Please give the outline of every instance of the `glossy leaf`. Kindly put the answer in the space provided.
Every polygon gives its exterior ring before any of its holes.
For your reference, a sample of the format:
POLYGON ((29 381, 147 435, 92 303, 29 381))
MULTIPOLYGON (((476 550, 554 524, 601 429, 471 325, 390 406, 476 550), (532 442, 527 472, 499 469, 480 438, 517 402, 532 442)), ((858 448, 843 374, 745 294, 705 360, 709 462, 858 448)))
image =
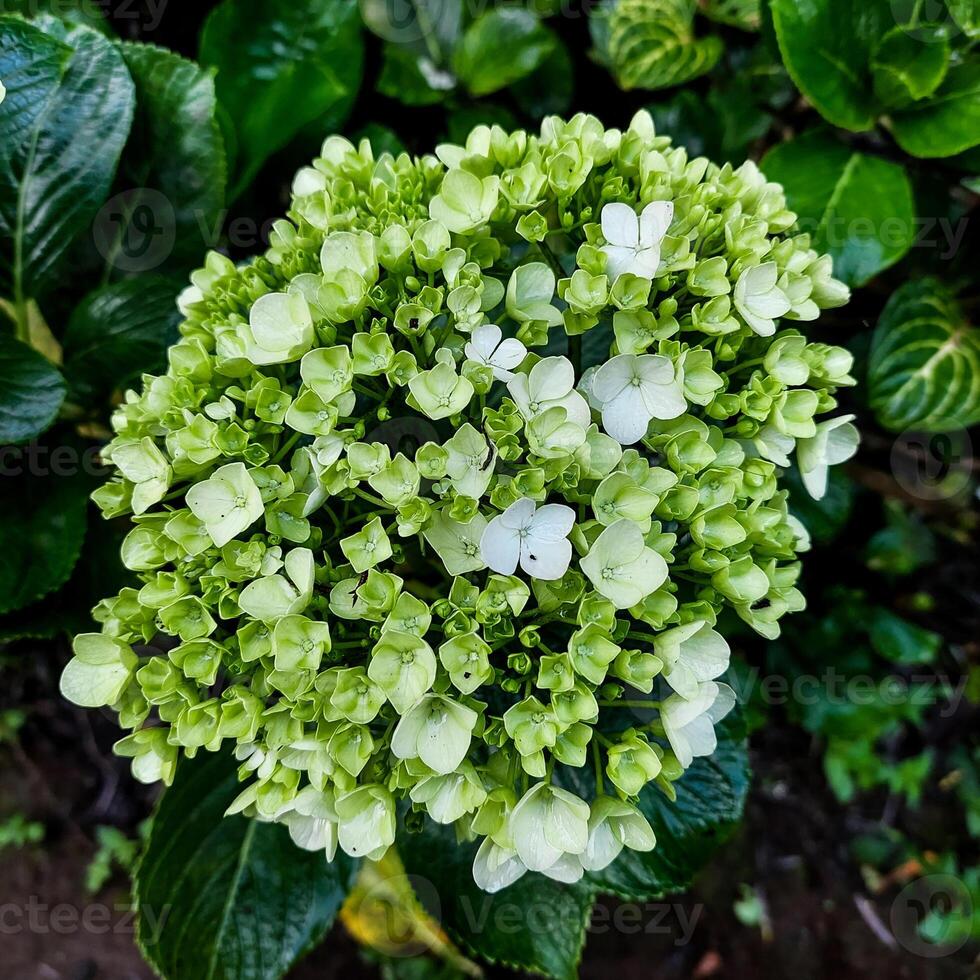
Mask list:
POLYGON ((213 73, 173 53, 151 45, 123 42, 120 46, 136 87, 137 108, 130 138, 125 149, 112 202, 95 228, 97 246, 110 267, 123 274, 171 269, 184 274, 197 263, 208 247, 216 246, 218 214, 224 203, 226 172, 224 144, 217 121, 213 73))
POLYGON ((879 422, 893 432, 908 429, 936 432, 968 427, 980 421, 980 331, 967 322, 958 304, 936 279, 924 279, 906 283, 889 300, 875 328, 868 366, 869 400, 879 422))
POLYGON ((885 35, 873 54, 872 67, 875 92, 883 104, 890 106, 904 106, 931 95, 941 83, 949 65, 950 49, 948 41, 939 30, 925 34, 912 33, 900 26, 894 28, 885 35))
POLYGON ((891 128, 896 140, 905 151, 915 156, 929 158, 950 156, 980 144, 980 60, 975 59, 951 68, 942 83, 929 98, 894 115, 891 121, 891 128))
POLYGON ((532 872, 496 894, 486 894, 475 883, 471 874, 476 844, 458 843, 454 829, 426 819, 419 834, 402 834, 396 846, 419 897, 430 906, 429 911, 461 949, 492 963, 561 980, 574 980, 595 895, 594 887, 584 879, 573 885, 562 884, 532 872))
POLYGON ((164 794, 154 816, 151 831, 134 879, 134 896, 138 910, 137 938, 145 957, 165 980, 278 980, 323 936, 332 923, 353 880, 354 865, 341 854, 329 865, 322 853, 305 852, 294 845, 285 826, 222 814, 240 790, 234 760, 226 754, 201 753, 195 760, 183 760, 173 784, 164 794))
POLYGON ((82 450, 73 442, 60 443, 50 440, 39 445, 35 443, 15 455, 8 450, 4 463, 4 474, 0 482, 0 496, 5 517, 0 526, 0 548, 5 558, 0 567, 0 614, 21 609, 61 587, 68 579, 78 559, 85 536, 87 503, 92 484, 81 466, 82 450))
POLYGON ((903 168, 898 164, 852 150, 840 143, 828 131, 814 130, 786 143, 779 144, 763 158, 761 165, 768 178, 783 185, 790 208, 798 214, 800 229, 813 235, 813 248, 831 253, 834 260, 834 276, 853 286, 861 285, 902 258, 911 246, 914 238, 914 213, 911 184, 903 168))
POLYGON ((164 277, 147 275, 102 287, 89 294, 73 312, 64 337, 65 371, 72 389, 73 398, 83 402, 125 387, 141 373, 158 371, 164 365, 166 347, 177 339, 177 325, 182 317, 175 303, 180 284, 164 277))
POLYGON ((49 17, 41 22, 49 33, 16 18, 0 17, 0 72, 9 93, 0 111, 0 291, 14 298, 38 296, 50 286, 70 245, 89 225, 106 198, 131 123, 135 99, 133 84, 118 47, 89 27, 67 29, 49 17))
POLYGON ((329 4, 308 0, 285 4, 270 0, 225 0, 209 14, 201 36, 200 61, 217 69, 216 85, 219 100, 229 116, 238 140, 238 173, 232 198, 251 180, 268 156, 285 145, 301 128, 314 123, 324 138, 339 127, 348 114, 361 82, 363 59, 363 45, 357 0, 333 0, 329 4))
POLYGON ((887 0, 808 0, 804 4, 794 0, 771 0, 771 10, 778 43, 785 65, 802 93, 827 120, 842 128, 858 131, 871 128, 877 119, 879 107, 873 89, 870 62, 875 46, 887 30, 895 25, 894 15, 887 0))
MULTIPOLYGON (((587 874, 597 891, 636 901, 646 901, 684 889, 729 835, 742 815, 749 783, 750 773, 742 723, 739 719, 727 720, 717 727, 718 749, 709 757, 696 759, 675 785, 677 800, 672 802, 654 785, 648 784, 639 796, 639 806, 655 832, 657 845, 652 852, 641 853, 624 850, 612 864, 602 871, 587 874)), ((594 779, 591 767, 580 769, 562 768, 561 775, 569 788, 588 800, 594 793, 594 779)))
POLYGON ((53 422, 65 398, 66 386, 62 374, 51 362, 27 345, 8 335, 0 335, 0 445, 25 442, 38 436, 53 422))
POLYGON ((556 42, 553 33, 543 26, 535 15, 528 10, 516 8, 497 8, 484 13, 469 26, 462 37, 454 59, 456 72, 468 91, 475 96, 483 96, 499 90, 527 76, 542 64, 554 48, 556 42))
POLYGON ((695 4, 689 0, 617 0, 595 10, 590 17, 590 29, 600 57, 609 67, 621 88, 663 89, 686 82, 711 70, 720 57, 724 47, 720 38, 713 36, 698 38, 694 31, 695 4))

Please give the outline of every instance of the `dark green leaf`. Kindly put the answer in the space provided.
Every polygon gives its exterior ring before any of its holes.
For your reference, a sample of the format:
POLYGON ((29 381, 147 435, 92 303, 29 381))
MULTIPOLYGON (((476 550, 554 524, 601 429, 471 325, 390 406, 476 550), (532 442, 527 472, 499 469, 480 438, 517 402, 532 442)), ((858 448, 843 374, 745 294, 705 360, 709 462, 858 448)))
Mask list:
POLYGON ((834 276, 853 286, 861 285, 899 260, 910 248, 914 239, 914 213, 911 184, 901 165, 849 149, 824 130, 813 130, 791 141, 778 145, 764 157, 761 166, 768 177, 784 186, 790 208, 799 215, 799 227, 813 236, 813 248, 830 253, 834 259, 834 276))
POLYGON ((63 342, 66 373, 70 381, 74 399, 85 402, 123 388, 141 373, 158 371, 164 364, 166 347, 177 340, 177 325, 182 317, 175 303, 179 287, 173 280, 158 276, 146 275, 100 288, 89 294, 73 312, 63 342))
POLYGON ((886 34, 873 55, 872 66, 875 94, 885 105, 899 107, 931 95, 940 84, 947 71, 950 55, 949 43, 939 31, 924 34, 910 33, 905 27, 897 26, 886 34))
POLYGON ((84 471, 82 450, 71 440, 61 443, 50 441, 40 444, 33 443, 14 455, 7 451, 0 486, 4 519, 0 526, 0 552, 5 557, 0 567, 0 614, 27 606, 60 587, 68 578, 78 558, 85 535, 87 499, 92 482, 84 471))
POLYGON ((482 892, 473 880, 472 865, 477 846, 458 843, 454 829, 426 820, 420 834, 403 834, 397 846, 407 873, 412 877, 420 900, 437 899, 437 908, 430 909, 444 929, 465 950, 490 962, 562 980, 574 980, 594 899, 594 888, 584 880, 574 885, 563 885, 537 873, 528 873, 512 885, 493 895, 482 892))
POLYGON ((360 12, 366 27, 385 41, 401 47, 427 59, 429 66, 443 68, 448 65, 462 32, 464 17, 463 0, 359 0, 360 12))
POLYGON ((711 70, 718 61, 723 51, 723 44, 720 38, 713 36, 698 38, 694 32, 694 17, 695 5, 691 0, 616 0, 598 8, 590 15, 589 26, 600 58, 609 67, 621 88, 663 89, 684 83, 711 70))
POLYGON ((363 46, 357 0, 333 0, 329 3, 307 0, 286 4, 271 0, 225 0, 209 14, 201 38, 200 61, 217 68, 217 97, 232 119, 238 138, 238 175, 233 198, 252 178, 268 156, 285 145, 303 127, 314 122, 324 137, 341 126, 355 99, 362 76, 363 46))
POLYGON ((901 618, 885 608, 876 607, 871 610, 871 620, 869 629, 870 641, 877 653, 892 663, 911 666, 933 663, 942 645, 942 636, 932 631, 924 629, 901 618))
POLYGON ((227 755, 202 753, 194 760, 182 760, 173 785, 164 793, 154 816, 149 838, 134 878, 134 896, 138 911, 137 938, 144 955, 165 980, 278 980, 326 933, 349 889, 355 866, 342 853, 329 865, 323 854, 302 851, 293 844, 285 827, 237 816, 226 818, 222 815, 239 791, 235 761, 227 755))
POLYGON ((929 98, 895 114, 890 123, 896 140, 905 151, 917 157, 931 158, 951 156, 980 144, 980 60, 975 59, 952 67, 939 87, 929 98))
POLYGON ((378 78, 377 89, 380 93, 408 105, 415 106, 432 105, 445 99, 447 94, 455 88, 456 78, 449 72, 435 67, 410 48, 388 43, 384 45, 382 67, 378 78))
POLYGON ((454 62, 457 75, 472 95, 483 96, 499 90, 529 75, 544 62, 555 46, 556 40, 552 32, 543 26, 530 10, 509 7, 491 10, 477 18, 466 30, 456 51, 454 62))
POLYGON ((878 41, 895 22, 889 0, 772 0, 771 8, 776 34, 785 65, 799 88, 819 112, 829 121, 846 129, 858 131, 871 128, 878 116, 878 104, 874 94, 870 66, 871 56, 878 41))
MULTIPOLYGON (((656 834, 657 844, 652 852, 642 853, 624 850, 618 859, 603 871, 586 874, 598 892, 610 893, 635 901, 646 901, 684 889, 735 827, 743 812, 750 776, 743 726, 740 719, 731 717, 717 727, 718 747, 713 756, 696 759, 676 784, 677 799, 672 803, 655 785, 649 784, 640 794, 639 805, 656 834)), ((564 767, 560 773, 571 789, 588 799, 594 794, 594 779, 591 768, 575 769, 564 767)))
POLYGON ((135 98, 133 84, 118 48, 89 27, 77 27, 66 32, 59 22, 45 20, 44 25, 59 33, 57 40, 18 18, 0 18, 0 74, 9 93, 0 111, 0 291, 14 298, 39 296, 52 281, 71 242, 89 225, 107 195, 130 126, 135 98))
POLYGON ((207 247, 216 245, 218 216, 224 203, 226 167, 223 141, 216 118, 213 74, 166 50, 149 45, 123 42, 120 46, 136 87, 137 108, 132 130, 123 158, 111 206, 105 207, 95 228, 97 247, 110 267, 124 274, 167 269, 184 273, 199 261, 207 247))
POLYGON ((30 347, 8 335, 0 335, 0 444, 21 443, 34 438, 44 431, 54 420, 64 400, 66 390, 65 379, 54 365, 30 347))
POLYGON ((567 113, 571 105, 574 91, 574 71, 570 55, 565 45, 557 41, 551 52, 532 74, 514 84, 511 90, 514 99, 525 113, 536 119, 549 115, 567 113))
POLYGON ((879 422, 893 431, 908 429, 936 432, 968 427, 980 421, 980 331, 967 322, 958 304, 939 281, 930 278, 905 283, 889 300, 875 328, 868 366, 869 400, 879 422))

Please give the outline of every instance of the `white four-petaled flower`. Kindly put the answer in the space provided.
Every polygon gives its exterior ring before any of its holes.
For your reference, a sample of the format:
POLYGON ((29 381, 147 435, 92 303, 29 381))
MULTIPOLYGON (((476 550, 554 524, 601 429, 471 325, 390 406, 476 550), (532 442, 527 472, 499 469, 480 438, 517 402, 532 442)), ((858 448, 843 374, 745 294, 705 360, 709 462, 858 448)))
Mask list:
POLYGON ((538 509, 531 498, 521 498, 488 523, 481 539, 480 546, 483 559, 490 568, 501 574, 511 575, 519 565, 529 575, 540 580, 557 580, 563 576, 570 564, 572 549, 567 537, 575 522, 575 513, 570 507, 559 504, 546 504, 538 509))
POLYGON ((629 445, 643 438, 652 419, 666 420, 675 418, 683 414, 687 406, 681 383, 677 379, 674 365, 669 359, 660 355, 643 355, 619 354, 604 364, 591 376, 590 393, 595 403, 601 407, 603 426, 606 432, 623 445, 629 445))
POLYGON ((491 367, 494 377, 503 381, 510 381, 514 376, 512 369, 517 367, 527 354, 527 348, 518 340, 513 338, 503 339, 500 327, 494 324, 483 324, 475 329, 464 349, 466 358, 491 367))
POLYGON ((674 207, 672 202, 657 201, 649 203, 638 216, 632 207, 623 203, 615 202, 606 204, 601 211, 601 229, 607 244, 601 248, 607 259, 606 272, 611 282, 626 272, 649 280, 655 277, 660 263, 661 243, 672 220, 674 207))

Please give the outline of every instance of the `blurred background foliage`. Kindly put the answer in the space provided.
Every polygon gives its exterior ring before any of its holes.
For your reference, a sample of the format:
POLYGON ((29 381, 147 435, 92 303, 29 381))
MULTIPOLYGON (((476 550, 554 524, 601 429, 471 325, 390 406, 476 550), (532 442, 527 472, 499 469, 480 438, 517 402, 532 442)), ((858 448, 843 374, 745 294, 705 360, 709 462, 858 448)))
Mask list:
MULTIPOLYGON (((585 111, 622 127, 641 106, 690 154, 737 165, 749 157, 784 188, 800 223, 854 291, 852 303, 823 316, 811 333, 854 351, 859 385, 849 397, 863 436, 861 453, 832 480, 824 501, 792 498, 815 543, 803 575, 809 607, 768 645, 728 624, 740 655, 732 673, 752 726, 759 811, 750 809, 748 835, 763 833, 788 792, 839 832, 833 857, 848 888, 884 901, 922 874, 952 875, 955 900, 931 909, 918 925, 924 940, 959 945, 978 932, 980 808, 980 579, 977 552, 977 424, 980 420, 980 247, 980 4, 973 0, 526 0, 223 0, 219 3, 5 0, 0 11, 0 80, 31 56, 0 109, 0 434, 4 517, 0 530, 0 749, 13 775, 0 780, 0 851, 33 853, 77 832, 89 845, 88 884, 94 891, 133 865, 146 801, 106 756, 111 735, 56 702, 55 685, 71 633, 87 627, 89 606, 124 582, 117 555, 120 528, 96 520, 86 498, 101 477, 98 453, 113 405, 140 373, 159 369, 178 320, 173 298, 210 247, 242 260, 262 249, 272 219, 286 211, 291 176, 333 131, 370 140, 376 152, 430 152, 439 141, 461 141, 477 123, 536 130, 544 116, 585 111), (49 760, 68 754, 71 774, 60 804, 23 787, 54 780, 49 760)), ((742 862, 724 895, 743 928, 771 939, 772 899, 765 898, 765 868, 742 862)), ((383 961, 385 976, 406 976, 406 962, 383 961)), ((857 904, 873 932, 876 912, 857 904)))

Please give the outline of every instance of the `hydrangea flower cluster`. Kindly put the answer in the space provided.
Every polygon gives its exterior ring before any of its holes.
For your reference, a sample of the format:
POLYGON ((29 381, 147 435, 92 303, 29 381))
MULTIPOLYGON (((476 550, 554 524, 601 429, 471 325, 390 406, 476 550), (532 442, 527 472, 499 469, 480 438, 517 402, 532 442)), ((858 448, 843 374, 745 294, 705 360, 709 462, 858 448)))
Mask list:
POLYGON ((130 733, 115 746, 141 781, 171 781, 179 755, 234 747, 245 787, 230 810, 285 824, 300 847, 378 858, 395 842, 396 826, 430 818, 480 842, 473 870, 479 886, 494 892, 532 870, 566 882, 613 862, 623 849, 650 850, 655 836, 637 804, 641 792, 672 794, 688 765, 716 749, 715 725, 735 702, 722 677, 730 658, 717 618, 728 608, 766 638, 777 636, 781 615, 804 606, 796 584, 807 531, 789 514, 780 476, 794 454, 809 490, 822 494, 828 467, 853 453, 857 436, 848 416, 831 418, 837 386, 853 384, 846 350, 808 341, 798 327, 849 296, 795 224, 781 191, 748 162, 737 169, 687 157, 640 112, 625 131, 607 130, 593 116, 545 120, 539 136, 477 126, 464 146, 440 145, 434 156, 380 155, 335 136, 294 180, 289 218, 276 223, 267 253, 242 267, 213 252, 178 302, 185 319, 166 372, 125 395, 105 455, 117 472, 94 496, 106 516, 132 515, 121 557, 141 582, 96 606, 101 632, 79 636, 61 688, 78 705, 111 706, 130 733), (592 799, 572 793, 569 771, 595 773, 592 799))

